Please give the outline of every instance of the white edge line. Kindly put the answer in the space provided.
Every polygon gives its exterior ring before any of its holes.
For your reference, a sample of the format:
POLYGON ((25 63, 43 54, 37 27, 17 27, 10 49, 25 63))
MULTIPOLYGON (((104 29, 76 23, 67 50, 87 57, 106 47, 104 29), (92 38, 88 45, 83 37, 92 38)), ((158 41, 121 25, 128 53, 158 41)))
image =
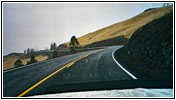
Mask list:
POLYGON ((134 79, 137 80, 137 78, 133 75, 120 65, 116 59, 115 60, 114 53, 115 51, 119 49, 115 49, 112 53, 112 57, 113 59, 119 67, 123 70, 130 76, 134 79))

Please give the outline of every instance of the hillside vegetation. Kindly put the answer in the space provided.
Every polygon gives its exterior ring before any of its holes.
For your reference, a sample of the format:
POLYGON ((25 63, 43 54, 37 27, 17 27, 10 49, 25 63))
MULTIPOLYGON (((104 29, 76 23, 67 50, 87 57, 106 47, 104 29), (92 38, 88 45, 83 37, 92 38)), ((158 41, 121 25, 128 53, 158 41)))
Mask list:
MULTIPOLYGON (((3 70, 5 70, 9 69, 14 68, 14 62, 19 59, 23 60, 22 61, 22 64, 26 65, 28 60, 29 62, 30 60, 30 56, 32 55, 26 55, 22 53, 13 53, 11 54, 10 54, 6 56, 3 57, 3 70)), ((48 59, 49 56, 47 55, 40 54, 36 54, 36 58, 34 58, 38 61, 42 61, 48 59)))
POLYGON ((134 33, 128 42, 128 44, 126 45, 118 51, 117 55, 127 63, 131 66, 129 67, 133 67, 143 72, 149 74, 152 78, 163 79, 172 79, 173 77, 173 13, 171 10, 171 12, 164 15, 164 16, 153 21, 134 32, 134 33))
MULTIPOLYGON (((85 46, 92 43, 100 41, 109 39, 123 35, 124 35, 125 38, 130 38, 133 33, 139 28, 155 19, 156 19, 162 16, 166 13, 170 11, 172 8, 173 10, 173 6, 168 6, 166 7, 158 8, 146 11, 134 17, 122 22, 117 23, 101 29, 91 33, 85 35, 78 38, 78 42, 79 41, 81 46, 85 46)), ((68 46, 69 43, 64 43, 68 46)))

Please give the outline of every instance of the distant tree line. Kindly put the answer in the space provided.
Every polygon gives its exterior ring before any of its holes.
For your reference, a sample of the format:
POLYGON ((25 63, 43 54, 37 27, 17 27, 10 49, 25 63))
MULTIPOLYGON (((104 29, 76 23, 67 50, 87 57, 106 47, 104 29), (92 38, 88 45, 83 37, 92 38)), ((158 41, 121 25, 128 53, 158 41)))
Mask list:
MULTIPOLYGON (((69 46, 70 44, 70 53, 75 53, 75 49, 77 46, 78 44, 79 46, 79 43, 76 37, 77 36, 72 36, 70 42, 69 46)), ((57 49, 56 51, 57 47, 57 44, 54 42, 52 42, 50 46, 50 50, 54 50, 52 54, 52 58, 56 58, 57 56, 57 49)), ((23 64, 21 59, 17 59, 14 63, 14 66, 17 67, 23 66, 25 64, 23 64)), ((27 48, 27 50, 24 50, 24 54, 27 54, 32 53, 36 51, 39 51, 33 48, 27 48)), ((33 54, 30 58, 30 61, 27 61, 27 65, 30 64, 35 63, 38 61, 36 60, 34 55, 33 54)))
MULTIPOLYGON (((54 50, 52 58, 53 56, 53 58, 57 57, 57 53, 56 48, 57 50, 57 44, 54 42, 52 42, 50 46, 50 50, 54 50)), ((25 65, 23 64, 21 59, 17 59, 14 63, 14 67, 18 67, 23 66, 25 65)), ((32 53, 38 51, 37 49, 31 48, 27 48, 27 50, 24 50, 24 54, 27 54, 32 53)), ((29 62, 28 60, 26 65, 30 64, 35 63, 38 61, 36 60, 34 55, 31 55, 30 60, 29 62)))
POLYGON ((172 5, 172 3, 164 3, 162 6, 164 7, 172 5))
POLYGON ((31 48, 27 48, 27 50, 24 50, 24 54, 27 54, 32 53, 38 51, 37 49, 31 48))
MULTIPOLYGON (((70 40, 70 45, 69 43, 70 46, 69 48, 70 50, 71 55, 73 53, 75 53, 75 49, 79 44, 78 40, 77 40, 76 36, 72 36, 70 40)), ((50 46, 50 50, 54 50, 52 53, 52 58, 54 58, 58 57, 57 54, 57 49, 56 51, 57 47, 57 44, 54 42, 52 42, 50 46)), ((37 49, 31 48, 26 48, 28 49, 24 50, 24 54, 28 54, 38 51, 37 49)), ((36 60, 34 55, 32 55, 29 62, 28 60, 27 62, 27 66, 29 64, 35 63, 38 61, 36 60)), ((19 59, 15 61, 14 64, 15 67, 23 66, 24 64, 23 65, 21 59, 19 59)), ((46 48, 44 49, 48 50, 48 48, 46 48)))

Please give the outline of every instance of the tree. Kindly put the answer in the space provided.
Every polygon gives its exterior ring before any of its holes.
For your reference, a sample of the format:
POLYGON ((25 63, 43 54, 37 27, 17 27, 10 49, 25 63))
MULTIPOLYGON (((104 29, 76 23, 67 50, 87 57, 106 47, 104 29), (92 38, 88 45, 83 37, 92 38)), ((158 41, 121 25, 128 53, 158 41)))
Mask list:
POLYGON ((53 49, 54 51, 57 47, 56 43, 54 41, 53 45, 53 49))
POLYGON ((29 64, 36 63, 38 61, 36 60, 34 55, 32 55, 29 62, 28 60, 27 62, 27 66, 29 64))
POLYGON ((53 43, 51 43, 50 48, 50 50, 53 50, 53 43))
POLYGON ((22 61, 19 59, 14 62, 14 66, 17 67, 23 66, 22 61))
POLYGON ((51 43, 50 50, 54 50, 58 47, 57 46, 55 42, 53 43, 51 43))
POLYGON ((75 48, 78 44, 79 46, 79 43, 76 37, 77 36, 72 36, 70 42, 69 46, 70 45, 71 46, 70 49, 71 53, 74 53, 75 52, 75 48))
POLYGON ((27 54, 31 53, 30 52, 30 49, 28 47, 27 49, 27 54))
POLYGON ((26 52, 28 51, 24 50, 24 54, 28 53, 26 52))
POLYGON ((33 48, 27 48, 27 54, 32 53, 36 51, 38 51, 33 48))
POLYGON ((30 61, 30 63, 36 63, 38 61, 36 60, 34 55, 32 55, 30 61))
POLYGON ((72 36, 70 41, 70 45, 74 48, 78 45, 79 45, 79 43, 76 37, 77 36, 72 36))

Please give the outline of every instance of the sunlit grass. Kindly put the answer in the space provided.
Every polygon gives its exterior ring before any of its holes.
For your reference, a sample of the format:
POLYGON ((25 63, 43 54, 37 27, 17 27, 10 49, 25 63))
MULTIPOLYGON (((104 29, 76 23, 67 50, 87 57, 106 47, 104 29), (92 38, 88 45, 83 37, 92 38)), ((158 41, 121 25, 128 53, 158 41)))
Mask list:
MULTIPOLYGON (((170 12, 171 9, 173 9, 173 6, 167 6, 169 7, 164 7, 152 10, 145 12, 142 13, 132 18, 122 22, 118 23, 112 25, 101 29, 91 33, 85 35, 78 38, 78 42, 79 41, 81 46, 86 46, 84 45, 90 44, 94 42, 95 42, 108 39, 122 35, 123 35, 127 38, 130 38, 133 33, 139 28, 155 19, 156 19, 164 15, 165 13, 170 12)), ((67 43, 66 43, 67 45, 69 44, 67 43)))
MULTIPOLYGON (((3 59, 3 70, 8 70, 6 69, 14 68, 14 62, 18 59, 20 58, 17 56, 10 57, 10 55, 7 59, 6 57, 4 61, 3 59)), ((38 61, 43 61, 49 58, 48 57, 48 56, 39 55, 38 57, 37 55, 35 59, 38 61)), ((20 59, 22 60, 22 64, 26 65, 28 60, 29 62, 30 60, 30 58, 25 58, 27 59, 20 59)))

